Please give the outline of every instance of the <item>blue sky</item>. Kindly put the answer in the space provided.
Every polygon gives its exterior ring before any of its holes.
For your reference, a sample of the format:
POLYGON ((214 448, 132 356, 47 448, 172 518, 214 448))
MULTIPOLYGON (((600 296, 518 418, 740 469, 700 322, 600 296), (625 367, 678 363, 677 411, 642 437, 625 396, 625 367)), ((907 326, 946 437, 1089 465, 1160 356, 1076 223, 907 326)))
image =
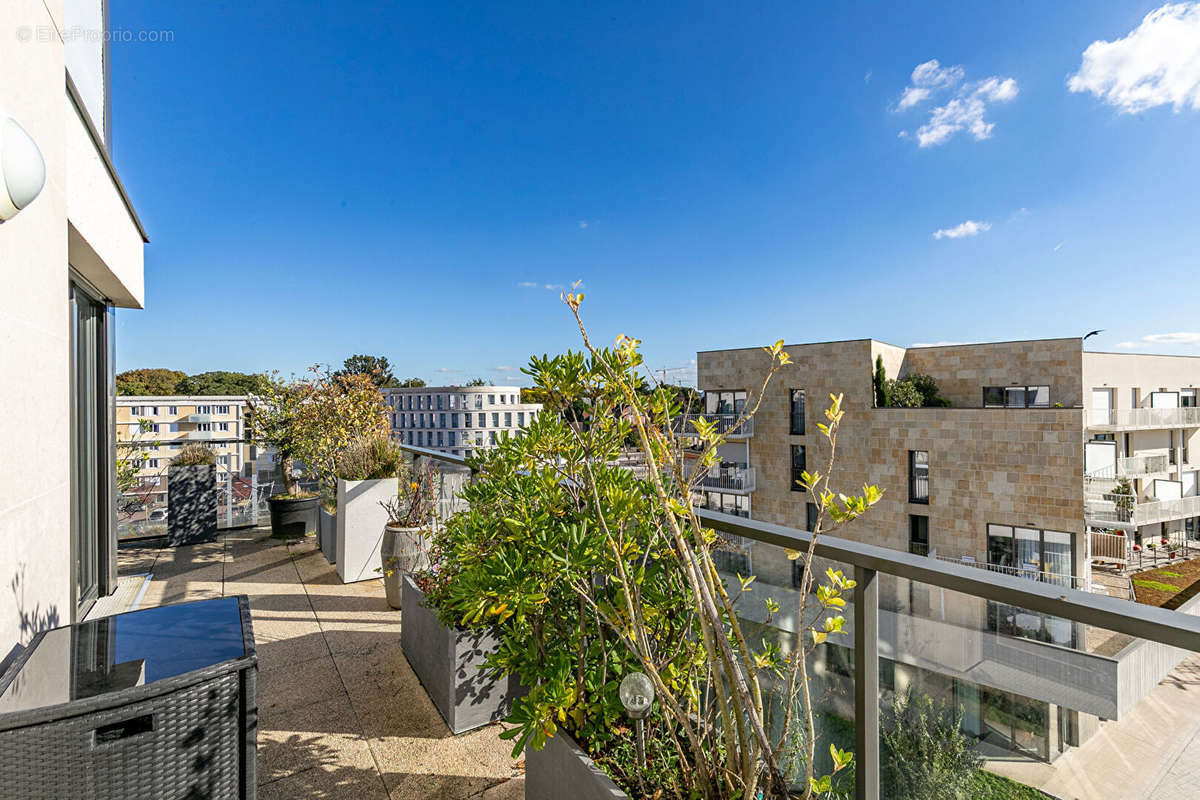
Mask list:
POLYGON ((359 352, 387 355, 399 374, 447 384, 475 376, 514 381, 529 355, 578 347, 578 334, 554 287, 583 281, 587 322, 601 342, 622 332, 643 339, 649 365, 685 380, 696 350, 871 336, 898 344, 1069 336, 1105 327, 1090 347, 1199 354, 1200 82, 1200 6, 1183 6, 1143 20, 1163 3, 952 4, 758 3, 175 3, 111 0, 113 27, 172 31, 171 43, 113 43, 113 157, 152 240, 146 251, 147 310, 120 313, 118 367, 297 371, 359 352))

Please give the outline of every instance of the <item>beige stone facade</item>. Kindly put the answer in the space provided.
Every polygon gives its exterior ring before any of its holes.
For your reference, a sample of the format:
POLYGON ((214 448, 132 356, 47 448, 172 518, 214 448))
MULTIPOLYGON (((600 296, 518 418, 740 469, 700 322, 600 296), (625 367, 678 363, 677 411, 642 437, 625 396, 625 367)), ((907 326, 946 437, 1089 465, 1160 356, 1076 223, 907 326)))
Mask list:
MULTIPOLYGON (((851 341, 787 346, 793 362, 778 374, 761 399, 748 449, 758 482, 750 504, 753 519, 806 528, 808 494, 792 490, 791 447, 804 446, 808 469, 825 471, 830 451, 816 427, 832 394, 842 394, 845 415, 838 441, 835 486, 848 491, 872 482, 885 490, 884 498, 867 517, 846 528, 841 535, 902 550, 907 549, 911 514, 929 517, 930 546, 943 556, 985 558, 987 523, 1029 526, 1078 534, 1077 559, 1083 561, 1083 425, 1079 340, 1050 340, 1044 353, 1037 352, 1040 341, 906 350, 871 340, 851 341), (954 408, 874 409, 872 371, 876 354, 882 355, 892 377, 918 371, 933 376, 954 408), (1072 401, 1069 408, 982 408, 982 386, 1017 383, 1050 384, 1052 402, 1072 401), (909 451, 929 452, 929 503, 909 503, 909 451), (791 434, 791 389, 804 389, 806 400, 804 435, 791 434)), ((698 377, 701 390, 746 389, 756 394, 769 361, 760 348, 698 353, 698 377)))

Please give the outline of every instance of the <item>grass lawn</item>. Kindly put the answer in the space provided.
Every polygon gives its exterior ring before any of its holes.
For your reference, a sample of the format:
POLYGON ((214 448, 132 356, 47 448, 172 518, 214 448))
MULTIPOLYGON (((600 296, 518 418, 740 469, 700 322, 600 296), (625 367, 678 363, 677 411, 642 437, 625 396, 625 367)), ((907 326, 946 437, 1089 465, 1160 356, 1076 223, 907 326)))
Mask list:
POLYGON ((1047 795, 1031 787, 982 770, 976 774, 972 788, 971 798, 981 800, 1046 800, 1047 795))
POLYGON ((1174 610, 1200 592, 1200 557, 1185 561, 1174 560, 1162 567, 1137 573, 1132 576, 1135 595, 1137 602, 1174 610))

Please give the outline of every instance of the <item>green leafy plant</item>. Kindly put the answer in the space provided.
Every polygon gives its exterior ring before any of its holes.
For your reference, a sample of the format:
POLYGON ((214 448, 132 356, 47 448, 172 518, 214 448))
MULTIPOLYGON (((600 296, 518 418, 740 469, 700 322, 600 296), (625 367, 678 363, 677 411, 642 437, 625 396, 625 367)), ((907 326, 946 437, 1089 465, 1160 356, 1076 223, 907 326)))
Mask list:
MULTIPOLYGON (((1132 520, 1136 499, 1130 480, 1126 477, 1121 477, 1117 479, 1117 484, 1111 494, 1113 498, 1116 513, 1119 520, 1128 522, 1132 520)), ((1153 550, 1153 542, 1149 546, 1153 550)))
POLYGON ((199 443, 192 443, 184 446, 177 455, 171 460, 170 465, 180 467, 215 465, 216 461, 215 453, 210 449, 199 443))
MULTIPOLYGON (((856 584, 834 568, 818 583, 813 566, 815 541, 866 512, 882 496, 878 487, 866 486, 856 495, 839 494, 830 484, 842 411, 840 396, 833 396, 819 429, 830 452, 824 473, 804 473, 803 481, 818 510, 811 547, 787 554, 805 565, 796 618, 802 620, 787 646, 752 646, 734 605, 750 590, 755 577, 721 575, 712 555, 720 537, 702 523, 692 503, 692 490, 718 460, 723 437, 715 420, 694 419, 683 440, 679 431, 680 395, 658 384, 647 391, 638 340, 620 335, 611 349, 593 346, 578 311, 583 294, 565 294, 583 340, 584 352, 531 359, 528 369, 538 395, 561 409, 583 409, 581 419, 557 412, 540 415, 525 432, 472 459, 478 477, 461 492, 470 508, 454 516, 434 538, 427 583, 430 600, 446 624, 496 630, 500 645, 487 664, 494 674, 516 674, 531 691, 514 705, 504 737, 514 739, 516 754, 526 745, 538 749, 563 726, 634 795, 719 799, 787 797, 796 782, 803 798, 833 793, 832 776, 817 774, 814 707, 807 662, 816 647, 843 633, 845 596, 856 584), (628 750, 626 718, 616 693, 620 680, 632 670, 644 672, 655 686, 656 705, 645 724, 652 751, 671 753, 679 769, 644 772, 618 755, 628 750), (625 443, 633 442, 645 469, 637 474, 619 465, 630 455, 625 443), (767 678, 779 691, 768 696, 767 678)), ((764 380, 732 430, 754 414, 773 376, 792 362, 780 342, 765 348, 764 380)), ((835 773, 851 764, 851 753, 835 748, 829 752, 835 773)), ((766 597, 768 612, 779 604, 766 597)))
POLYGON ((381 395, 369 376, 360 374, 334 376, 314 365, 306 378, 283 380, 276 374, 263 377, 263 392, 250 396, 246 429, 260 446, 276 448, 285 487, 284 497, 313 496, 300 491, 297 464, 302 463, 309 473, 317 477, 323 486, 332 486, 336 479, 338 455, 346 444, 356 437, 375 434, 385 435, 388 429, 387 411, 381 395))
POLYGON ((881 720, 882 783, 888 787, 888 797, 897 800, 973 800, 976 774, 982 766, 983 758, 972 746, 972 740, 961 731, 963 713, 961 708, 953 708, 922 694, 914 694, 911 689, 895 694, 891 707, 885 710, 881 720))
POLYGON ((875 406, 880 408, 889 406, 888 391, 888 381, 885 368, 883 362, 882 355, 878 354, 876 358, 874 375, 873 376, 873 383, 875 402, 875 406))
POLYGON ((931 376, 920 373, 912 373, 902 378, 887 381, 886 399, 889 406, 913 408, 924 407, 951 407, 950 401, 940 395, 936 382, 931 376))
POLYGON ((396 477, 404 461, 404 456, 399 446, 386 435, 376 433, 371 435, 359 436, 349 441, 339 454, 337 464, 337 476, 344 480, 353 481, 372 480, 396 477))

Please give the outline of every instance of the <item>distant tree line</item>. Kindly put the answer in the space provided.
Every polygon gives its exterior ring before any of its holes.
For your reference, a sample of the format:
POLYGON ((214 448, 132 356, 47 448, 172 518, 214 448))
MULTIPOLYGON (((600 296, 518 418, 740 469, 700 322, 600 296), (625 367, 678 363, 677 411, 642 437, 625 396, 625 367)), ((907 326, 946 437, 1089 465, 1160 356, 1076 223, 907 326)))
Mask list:
MULTIPOLYGON (((116 377, 116 390, 118 395, 145 396, 205 396, 262 394, 267 380, 264 375, 230 371, 212 371, 189 375, 183 371, 160 368, 141 368, 119 373, 116 377)), ((344 360, 342 369, 335 372, 335 376, 367 375, 378 388, 425 387, 425 381, 415 377, 402 380, 395 377, 387 358, 357 354, 344 360)))

